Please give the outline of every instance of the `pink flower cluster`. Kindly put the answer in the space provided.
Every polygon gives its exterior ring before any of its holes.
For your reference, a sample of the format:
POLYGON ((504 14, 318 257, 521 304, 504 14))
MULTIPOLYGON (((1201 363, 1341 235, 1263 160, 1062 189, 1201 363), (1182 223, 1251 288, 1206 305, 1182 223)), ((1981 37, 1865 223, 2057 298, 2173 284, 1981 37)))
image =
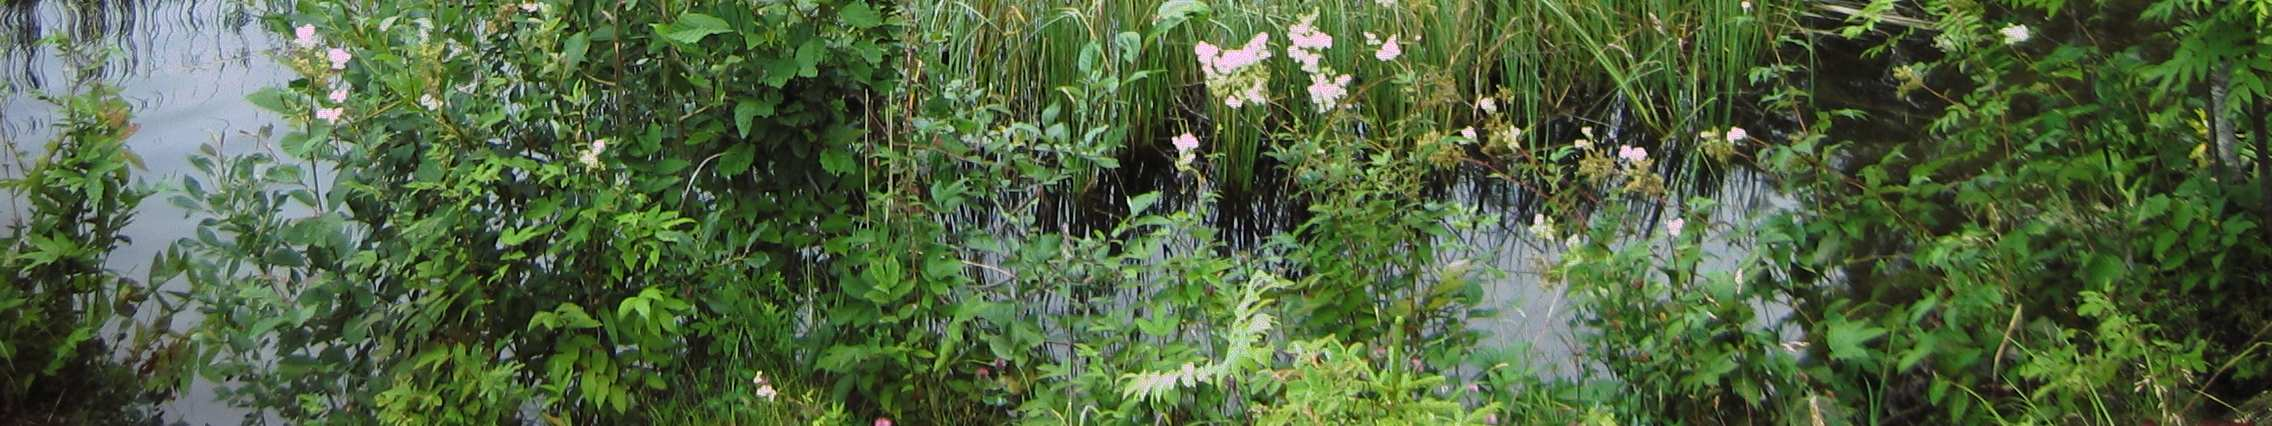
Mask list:
MULTIPOLYGON (((335 106, 319 108, 314 112, 314 117, 329 123, 336 123, 344 117, 344 108, 337 104, 343 104, 348 100, 349 90, 343 83, 328 93, 326 97, 335 106)), ((292 43, 296 48, 310 50, 315 49, 323 44, 323 39, 314 25, 304 24, 294 28, 294 39, 292 43)), ((329 48, 326 53, 325 59, 329 62, 331 70, 344 70, 346 65, 352 58, 352 54, 343 48, 329 48)))
POLYGON ((1287 48, 1287 55, 1301 64, 1304 71, 1315 74, 1320 72, 1320 61, 1325 50, 1331 48, 1333 44, 1333 39, 1330 35, 1317 31, 1314 25, 1315 14, 1303 17, 1298 23, 1289 28, 1288 35, 1292 42, 1287 48))
POLYGON ((1347 87, 1352 81, 1352 77, 1348 75, 1340 75, 1336 76, 1329 73, 1316 73, 1311 75, 1312 84, 1306 89, 1321 113, 1329 111, 1337 107, 1340 100, 1347 95, 1347 87))
POLYGON ((1225 50, 1204 41, 1194 47, 1194 51, 1206 76, 1209 89, 1217 96, 1223 98, 1226 106, 1236 109, 1249 105, 1262 105, 1268 103, 1265 89, 1269 80, 1261 69, 1250 67, 1270 57, 1268 33, 1257 33, 1243 46, 1237 49, 1225 50))
POLYGON ((1177 153, 1176 165, 1179 169, 1188 168, 1195 159, 1195 151, 1199 145, 1199 141, 1196 136, 1190 133, 1183 134, 1172 138, 1171 142, 1177 153))
POLYGON ((1385 41, 1380 39, 1376 34, 1368 32, 1364 34, 1368 45, 1374 45, 1378 47, 1374 55, 1376 59, 1385 62, 1392 61, 1401 56, 1402 51, 1400 45, 1399 36, 1392 34, 1385 41))
POLYGON ((1627 145, 1620 145, 1618 152, 1618 158, 1631 162, 1639 162, 1647 160, 1648 154, 1644 148, 1627 145))

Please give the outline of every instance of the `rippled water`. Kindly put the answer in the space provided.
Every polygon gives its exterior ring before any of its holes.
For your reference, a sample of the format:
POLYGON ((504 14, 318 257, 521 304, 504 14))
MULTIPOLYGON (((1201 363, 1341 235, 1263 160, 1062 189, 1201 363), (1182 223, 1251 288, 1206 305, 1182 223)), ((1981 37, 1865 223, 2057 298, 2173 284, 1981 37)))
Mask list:
MULTIPOLYGON (((102 72, 103 81, 119 86, 134 108, 134 122, 142 126, 128 143, 147 163, 144 180, 175 180, 188 171, 188 156, 199 146, 220 137, 242 141, 234 134, 278 123, 244 101, 246 95, 261 88, 286 83, 292 76, 267 56, 277 41, 258 27, 258 0, 134 1, 111 2, 15 0, 0 15, 0 71, 11 90, 0 116, 0 137, 34 151, 53 133, 41 124, 53 120, 56 110, 29 94, 70 90, 66 62, 54 49, 34 45, 33 40, 60 34, 118 49, 102 72)), ((1531 216, 1519 188, 1465 175, 1444 186, 1444 197, 1476 203, 1486 215, 1502 219, 1476 232, 1454 236, 1474 251, 1448 254, 1488 259, 1508 274, 1489 284, 1486 304, 1504 314, 1475 324, 1493 335, 1485 346, 1526 347, 1551 365, 1541 366, 1558 375, 1570 374, 1570 306, 1561 290, 1543 282, 1540 272, 1552 262, 1560 244, 1532 239, 1522 230, 1531 216)), ((110 267, 136 278, 146 273, 148 261, 172 241, 188 236, 194 225, 160 196, 150 198, 126 232, 133 241, 110 257, 110 267)), ((1775 195, 1763 181, 1740 171, 1727 176, 1697 177, 1684 186, 1714 193, 1724 201, 1712 217, 1720 223, 1735 222, 1793 205, 1788 198, 1775 195)), ((1286 229, 1302 214, 1298 205, 1229 197, 1214 224, 1228 229, 1235 242, 1286 229)), ((244 413, 214 400, 211 384, 200 380, 163 410, 168 423, 237 424, 244 413)), ((1166 169, 1149 170, 1137 164, 1085 199, 1117 199, 1174 184, 1166 169)), ((1739 250, 1728 241, 1710 241, 1706 250, 1723 258, 1706 264, 1707 269, 1731 269, 1739 250)), ((1083 222, 1084 210, 1068 208, 1057 221, 1083 222)), ((176 319, 177 330, 197 319, 192 312, 176 319)))

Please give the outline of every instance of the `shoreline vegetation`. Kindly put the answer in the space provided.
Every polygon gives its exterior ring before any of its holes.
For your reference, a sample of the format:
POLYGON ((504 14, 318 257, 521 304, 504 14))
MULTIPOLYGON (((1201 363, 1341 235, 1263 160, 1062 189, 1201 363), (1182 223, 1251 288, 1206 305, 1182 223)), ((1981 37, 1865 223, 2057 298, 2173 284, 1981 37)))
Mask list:
POLYGON ((105 79, 106 38, 41 40, 76 71, 68 88, 5 87, 55 107, 54 136, 41 148, 9 145, 3 187, 13 203, 0 250, 0 418, 34 424, 148 424, 191 383, 207 384, 248 423, 443 424, 2254 424, 2272 419, 2272 85, 2272 0, 1438 1, 636 0, 302 1, 253 7, 292 80, 244 99, 283 124, 215 139, 190 156, 188 177, 154 177, 134 153, 135 111, 105 79), (129 223, 178 220, 196 231, 157 255, 139 280, 105 266, 129 223), (1526 312, 1519 297, 1555 297, 1552 333, 1481 326, 1526 312), (187 217, 153 217, 137 207, 161 200, 187 217), (1726 188, 1764 184, 1773 203, 1726 188))

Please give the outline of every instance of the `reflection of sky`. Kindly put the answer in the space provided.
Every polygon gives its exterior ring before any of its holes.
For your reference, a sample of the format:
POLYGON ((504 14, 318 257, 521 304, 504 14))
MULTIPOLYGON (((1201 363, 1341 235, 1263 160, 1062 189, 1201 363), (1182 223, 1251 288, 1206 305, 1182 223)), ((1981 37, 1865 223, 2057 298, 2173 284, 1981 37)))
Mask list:
MULTIPOLYGON (((35 156, 53 133, 45 124, 54 120, 58 109, 31 95, 40 92, 65 93, 71 89, 64 59, 52 48, 32 49, 31 41, 60 33, 115 49, 102 79, 117 85, 133 109, 133 122, 141 126, 127 144, 149 167, 136 176, 146 183, 175 180, 190 172, 189 155, 219 135, 232 135, 230 145, 251 145, 237 132, 254 131, 277 120, 253 108, 244 98, 256 89, 286 83, 290 74, 270 60, 265 49, 276 44, 257 24, 256 13, 243 5, 255 0, 205 0, 171 1, 130 0, 109 2, 29 1, 0 6, 0 27, 6 27, 0 60, 0 79, 12 87, 0 117, 0 135, 35 156), (67 3, 98 3, 103 5, 71 7, 67 3)), ((146 275, 148 261, 173 241, 190 235, 195 225, 160 195, 148 198, 125 233, 132 240, 110 256, 108 266, 138 280, 146 275)), ((237 424, 243 413, 213 400, 211 385, 201 380, 167 408, 167 420, 198 424, 237 424)), ((181 329, 197 319, 193 312, 176 318, 174 326, 181 329)), ((9 219, 22 213, 9 211, 9 219)))

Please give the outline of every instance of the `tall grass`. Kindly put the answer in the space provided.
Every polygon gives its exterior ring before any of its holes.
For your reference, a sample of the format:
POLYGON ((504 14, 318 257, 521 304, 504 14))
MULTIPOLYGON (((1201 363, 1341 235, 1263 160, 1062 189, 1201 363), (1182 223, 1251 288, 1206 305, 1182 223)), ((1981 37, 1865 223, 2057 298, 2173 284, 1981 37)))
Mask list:
POLYGON ((1216 176, 1234 189, 1248 186, 1273 137, 1263 132, 1264 124, 1309 113, 1300 71, 1283 60, 1272 60, 1272 108, 1229 110, 1208 98, 1190 48, 1196 43, 1235 44, 1258 32, 1269 32, 1282 59, 1286 27, 1307 13, 1318 13, 1318 28, 1337 37, 1327 62, 1347 64, 1373 61, 1361 34, 1400 35, 1406 54, 1393 63, 1354 72, 1359 80, 1357 98, 1366 117, 1432 124, 1435 129, 1455 129, 1478 120, 1475 99, 1492 95, 1524 128, 1559 121, 1599 122, 1645 140, 1671 140, 1728 122, 1744 90, 1744 72, 1771 59, 1771 41, 1794 26, 1785 9, 1762 6, 1747 10, 1734 0, 1499 0, 1453 1, 1401 0, 1388 7, 1373 0, 1310 2, 1235 0, 1209 3, 1211 13, 1168 31, 1154 31, 1155 16, 1164 0, 1066 3, 1036 0, 939 0, 911 4, 919 28, 931 36, 925 49, 937 59, 921 79, 969 79, 1009 105, 1014 113, 1032 116, 1064 98, 1056 88, 1077 84, 1082 76, 1071 68, 1081 49, 1093 43, 1110 47, 1119 32, 1144 33, 1148 45, 1138 60, 1117 72, 1157 71, 1123 91, 1093 117, 1109 117, 1127 129, 1131 148, 1165 152, 1169 136, 1188 131, 1213 136, 1203 148, 1221 154, 1216 176), (1383 82, 1400 79, 1406 89, 1388 90, 1383 82), (1610 121, 1620 111, 1630 119, 1610 121))

